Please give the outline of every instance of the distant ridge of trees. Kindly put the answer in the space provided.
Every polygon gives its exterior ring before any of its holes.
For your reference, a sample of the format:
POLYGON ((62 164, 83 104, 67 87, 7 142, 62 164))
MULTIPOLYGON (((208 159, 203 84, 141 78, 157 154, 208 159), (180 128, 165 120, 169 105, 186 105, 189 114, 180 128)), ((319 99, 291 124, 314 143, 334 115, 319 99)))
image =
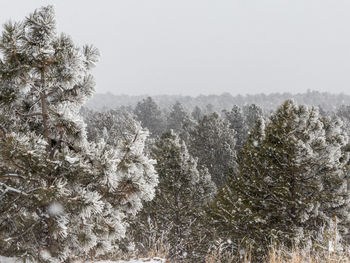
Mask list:
MULTIPOLYGON (((315 105, 319 106, 326 111, 333 111, 341 105, 350 105, 350 96, 342 93, 337 94, 326 92, 312 91, 308 90, 307 92, 294 94, 290 93, 275 93, 265 94, 263 93, 251 95, 238 95, 234 96, 229 93, 224 93, 220 95, 200 95, 195 97, 180 95, 159 95, 151 96, 161 109, 168 109, 177 102, 179 102, 188 110, 192 110, 197 106, 200 108, 205 109, 209 106, 213 111, 220 111, 223 109, 231 109, 233 105, 243 106, 249 104, 257 104, 265 110, 268 111, 275 110, 278 105, 282 104, 285 100, 294 99, 297 103, 302 104, 315 105)), ((111 93, 96 93, 93 97, 86 105, 88 107, 95 110, 104 110, 111 109, 123 106, 135 107, 138 102, 148 97, 148 95, 140 95, 136 96, 126 95, 115 95, 111 93)))

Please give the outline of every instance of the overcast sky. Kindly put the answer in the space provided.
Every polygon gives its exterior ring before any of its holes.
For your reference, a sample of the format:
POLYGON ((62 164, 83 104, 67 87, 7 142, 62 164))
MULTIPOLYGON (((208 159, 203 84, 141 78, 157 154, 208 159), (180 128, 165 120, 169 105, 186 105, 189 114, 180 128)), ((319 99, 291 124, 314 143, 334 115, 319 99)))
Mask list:
POLYGON ((306 89, 350 94, 350 0, 108 0, 58 0, 54 1, 34 0, 0 0, 0 19, 1 25, 10 19, 19 20, 38 7, 49 4, 55 4, 58 30, 70 34, 77 44, 92 44, 99 48, 101 55, 100 61, 94 72, 97 84, 96 88, 97 92, 111 92, 117 94, 182 94, 189 95, 230 93, 234 95, 245 94, 280 92, 304 92, 306 89))

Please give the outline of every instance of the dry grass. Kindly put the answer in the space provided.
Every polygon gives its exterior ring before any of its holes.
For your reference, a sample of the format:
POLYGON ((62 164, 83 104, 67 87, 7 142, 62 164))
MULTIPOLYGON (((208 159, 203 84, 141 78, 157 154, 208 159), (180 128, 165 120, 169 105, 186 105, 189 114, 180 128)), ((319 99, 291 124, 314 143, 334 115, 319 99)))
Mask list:
MULTIPOLYGON (((280 249, 272 248, 266 258, 268 259, 263 262, 266 263, 350 263, 350 254, 345 252, 341 253, 337 253, 321 252, 311 254, 306 252, 302 250, 296 250, 290 251, 284 249, 280 249)), ((249 253, 245 255, 241 256, 234 255, 229 253, 225 253, 222 251, 214 251, 207 255, 205 259, 205 263, 261 263, 252 259, 249 253)))
POLYGON ((213 251, 207 255, 205 259, 205 263, 212 263, 225 262, 229 263, 231 262, 235 262, 236 258, 235 256, 229 253, 224 253, 224 254, 219 251, 213 251))
POLYGON ((336 253, 322 252, 315 254, 305 253, 304 251, 298 250, 291 251, 291 252, 280 249, 272 249, 269 254, 266 263, 350 263, 350 259, 349 254, 345 253, 336 253))
MULTIPOLYGON (((206 263, 350 263, 350 248, 345 248, 341 251, 335 247, 331 248, 330 252, 327 247, 317 252, 311 252, 304 249, 295 249, 291 250, 283 247, 272 247, 267 255, 261 257, 267 259, 258 261, 253 259, 251 255, 251 249, 235 249, 236 253, 229 252, 226 246, 219 246, 214 250, 213 250, 205 256, 204 261, 206 263), (336 251, 338 252, 331 252, 336 251)), ((167 259, 167 262, 178 263, 179 261, 169 258, 170 245, 164 240, 161 238, 149 243, 151 249, 142 255, 136 255, 136 257, 146 257, 150 258, 157 257, 167 259)), ((190 259, 184 259, 180 262, 193 263, 190 259)), ((337 240, 335 236, 333 240, 337 240)), ((202 262, 203 258, 199 261, 202 262)))
POLYGON ((152 246, 152 248, 148 251, 147 256, 148 258, 157 257, 167 259, 169 255, 170 247, 169 245, 164 243, 162 239, 158 239, 152 246))

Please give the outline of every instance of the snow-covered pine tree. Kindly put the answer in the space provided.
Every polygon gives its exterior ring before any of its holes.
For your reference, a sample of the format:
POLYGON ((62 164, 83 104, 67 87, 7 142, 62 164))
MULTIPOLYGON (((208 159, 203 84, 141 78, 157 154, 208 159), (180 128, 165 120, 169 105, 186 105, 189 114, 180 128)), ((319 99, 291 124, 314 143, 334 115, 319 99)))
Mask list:
POLYGON ((225 117, 229 122, 230 124, 230 128, 235 130, 236 132, 236 138, 237 140, 236 145, 236 149, 240 150, 247 135, 249 130, 245 120, 245 117, 242 110, 239 106, 235 105, 234 105, 231 110, 232 111, 228 111, 224 110, 223 113, 225 117))
POLYGON ((332 228, 336 216, 338 220, 338 229, 341 234, 346 235, 349 222, 349 194, 347 190, 347 174, 343 171, 349 157, 342 152, 342 147, 348 142, 348 136, 341 131, 341 123, 336 119, 324 119, 319 117, 317 108, 302 105, 298 106, 292 101, 286 101, 271 117, 269 123, 265 126, 261 118, 250 134, 247 141, 242 150, 242 159, 239 164, 238 173, 232 177, 227 185, 220 190, 210 212, 211 217, 223 236, 229 238, 237 244, 242 241, 250 242, 256 251, 267 248, 273 242, 278 242, 287 246, 322 242, 326 232, 321 230, 332 228))
POLYGON ((187 112, 183 107, 181 103, 177 102, 172 106, 172 107, 167 119, 167 129, 170 130, 172 129, 175 133, 179 134, 183 130, 183 126, 191 122, 191 118, 187 112))
POLYGON ((255 125, 258 120, 263 117, 263 110, 258 105, 254 104, 250 104, 243 107, 243 112, 245 119, 245 124, 248 128, 248 131, 252 129, 255 125))
MULTIPOLYGON (((155 240, 162 239, 164 243, 170 245, 170 258, 174 259, 178 262, 195 256, 191 253, 200 245, 197 240, 193 240, 195 235, 200 235, 200 229, 198 220, 201 215, 203 206, 214 197, 216 190, 215 184, 212 181, 207 169, 198 169, 196 160, 189 154, 185 144, 172 130, 163 134, 157 141, 152 151, 152 157, 158 162, 155 166, 159 177, 159 185, 156 191, 156 197, 145 205, 138 220, 135 223, 136 240, 140 246, 147 246, 151 237, 155 240)), ((208 240, 202 240, 204 243, 208 240)))
POLYGON ((203 116, 202 110, 197 106, 196 105, 191 113, 192 118, 196 121, 199 122, 203 116))
POLYGON ((128 144, 109 145, 103 140, 96 142, 89 142, 86 137, 85 124, 79 114, 79 110, 86 99, 90 97, 94 90, 94 82, 90 70, 98 60, 98 52, 93 46, 76 47, 69 36, 57 33, 53 7, 49 6, 38 9, 21 22, 7 23, 0 39, 0 48, 3 56, 0 62, 0 117, 1 121, 0 146, 0 255, 22 257, 49 262, 64 262, 77 258, 83 259, 111 253, 118 248, 118 240, 124 236, 128 223, 125 219, 128 214, 135 214, 141 209, 142 201, 152 199, 157 181, 157 177, 153 166, 154 162, 144 155, 143 148, 147 133, 140 129, 134 134, 128 144))
POLYGON ((233 129, 231 129, 228 121, 222 118, 216 113, 209 115, 205 115, 193 129, 189 131, 190 133, 188 145, 189 150, 192 155, 198 158, 198 163, 200 166, 207 167, 212 177, 217 186, 221 186, 226 182, 229 171, 236 168, 236 154, 235 147, 236 141, 235 137, 236 133, 233 129))
POLYGON ((198 124, 183 107, 181 103, 177 102, 173 105, 173 106, 169 114, 168 113, 167 124, 167 131, 173 130, 186 144, 190 141, 191 132, 194 130, 196 125, 198 124))
POLYGON ((88 114, 84 114, 84 119, 86 123, 87 137, 89 141, 98 141, 102 139, 109 145, 117 146, 121 144, 129 143, 133 141, 134 136, 140 132, 144 132, 141 126, 140 122, 136 121, 133 114, 128 111, 124 109, 118 109, 116 110, 110 110, 102 112, 97 112, 89 110, 88 114))
POLYGON ((208 115, 215 113, 214 112, 214 105, 210 103, 206 105, 205 108, 205 114, 208 115))
POLYGON ((344 126, 348 134, 350 134, 350 106, 342 105, 337 109, 336 114, 344 123, 344 126))
MULTIPOLYGON (((341 105, 336 111, 336 116, 337 116, 342 120, 343 124, 343 128, 348 135, 349 137, 350 135, 350 106, 341 105)), ((346 151, 349 152, 350 152, 350 143, 349 141, 347 145, 345 148, 346 151)))
POLYGON ((134 113, 137 118, 137 120, 141 122, 142 127, 147 128, 150 132, 152 137, 153 136, 160 136, 163 131, 164 131, 165 127, 165 123, 162 112, 159 108, 157 104, 151 97, 148 97, 137 103, 136 107, 135 105, 134 113))

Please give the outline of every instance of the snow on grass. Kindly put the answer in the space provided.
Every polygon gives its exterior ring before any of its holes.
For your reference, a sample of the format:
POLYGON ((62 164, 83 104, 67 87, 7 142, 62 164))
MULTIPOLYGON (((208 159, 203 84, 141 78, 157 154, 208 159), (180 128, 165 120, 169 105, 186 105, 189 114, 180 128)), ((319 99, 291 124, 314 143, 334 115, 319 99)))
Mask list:
POLYGON ((14 258, 4 257, 0 255, 0 263, 11 263, 20 262, 20 260, 16 260, 16 258, 14 258))
MULTIPOLYGON (((132 259, 128 261, 121 260, 115 261, 101 261, 87 262, 90 263, 165 263, 166 261, 167 260, 163 259, 155 257, 156 258, 148 258, 132 259)), ((0 263, 20 263, 23 262, 19 259, 7 257, 0 256, 0 263)))
POLYGON ((146 258, 136 259, 132 259, 128 261, 97 261, 92 263, 146 263, 144 262, 151 263, 164 263, 167 261, 164 259, 159 258, 155 257, 157 258, 146 258))

